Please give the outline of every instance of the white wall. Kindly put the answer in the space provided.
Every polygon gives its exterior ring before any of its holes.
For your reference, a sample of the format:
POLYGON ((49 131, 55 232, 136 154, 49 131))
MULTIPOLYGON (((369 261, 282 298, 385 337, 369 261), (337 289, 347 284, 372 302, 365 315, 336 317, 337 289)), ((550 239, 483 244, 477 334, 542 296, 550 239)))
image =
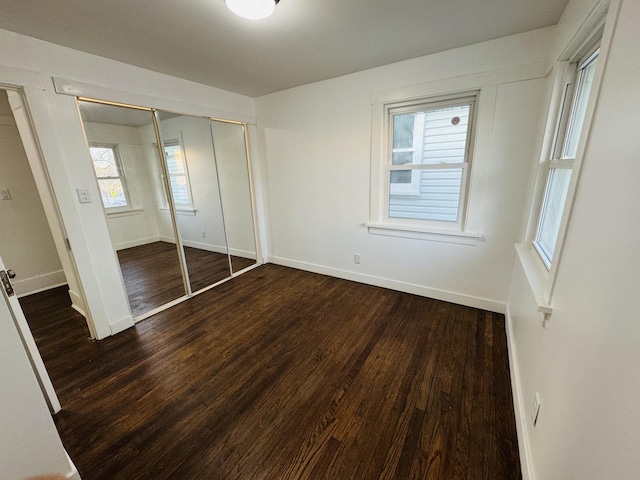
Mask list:
POLYGON ((527 421, 523 432, 530 449, 531 466, 536 480, 576 480, 603 479, 630 480, 640 478, 640 414, 637 406, 640 395, 640 296, 640 260, 637 243, 640 232, 640 204, 638 197, 640 166, 638 159, 638 111, 640 107, 640 55, 638 29, 640 22, 640 1, 623 0, 611 42, 611 47, 585 151, 582 171, 552 299, 553 313, 546 329, 541 327, 530 287, 519 261, 515 266, 508 304, 513 356, 517 366, 517 377, 526 413, 536 392, 540 392, 542 404, 536 428, 527 421))
POLYGON ((0 91, 0 149, 2 156, 0 163, 0 189, 9 189, 11 196, 11 200, 0 200, 0 254, 6 264, 16 272, 17 276, 12 282, 18 295, 24 295, 65 283, 65 277, 39 195, 5 91, 0 91))
POLYGON ((553 27, 398 63, 261 97, 256 102, 259 135, 267 162, 270 211, 270 259, 274 262, 457 302, 502 311, 506 302, 514 255, 512 244, 518 239, 522 210, 525 204, 531 154, 534 148, 545 84, 544 76, 549 72, 544 66, 555 37, 553 27), (485 123, 484 141, 489 147, 488 154, 474 160, 469 219, 485 238, 475 246, 374 235, 369 234, 364 225, 369 219, 371 124, 371 96, 377 92, 424 83, 438 83, 444 94, 452 81, 461 82, 466 78, 479 79, 475 87, 497 85, 493 130, 485 123), (531 75, 514 82, 511 72, 530 68, 531 75), (353 253, 361 253, 361 265, 353 264, 353 253))
POLYGON ((69 462, 55 426, 48 409, 34 373, 4 298, 0 297, 0 376, 2 383, 0 390, 0 469, 2 479, 20 479, 38 475, 58 473, 68 478, 80 479, 76 470, 69 462))
POLYGON ((79 205, 76 193, 76 188, 88 188, 93 199, 100 199, 91 165, 86 159, 87 152, 74 97, 56 94, 50 76, 66 78, 65 88, 90 96, 128 103, 145 105, 197 115, 206 115, 239 120, 254 121, 254 101, 247 97, 160 74, 5 31, 0 31, 0 82, 23 87, 32 118, 66 229, 91 316, 90 329, 95 337, 102 338, 133 325, 131 314, 116 260, 109 237, 107 223, 99 202, 79 205))

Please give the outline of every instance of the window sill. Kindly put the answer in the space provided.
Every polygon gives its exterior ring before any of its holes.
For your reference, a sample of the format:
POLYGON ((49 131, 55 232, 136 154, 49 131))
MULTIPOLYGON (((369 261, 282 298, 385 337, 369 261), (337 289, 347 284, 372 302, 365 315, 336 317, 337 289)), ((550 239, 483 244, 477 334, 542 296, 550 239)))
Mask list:
POLYGON ((106 214, 107 214, 107 218, 116 218, 143 214, 144 210, 140 208, 131 208, 133 209, 115 211, 111 212, 107 211, 106 214))
MULTIPOLYGON (((177 215, 194 216, 197 214, 198 210, 193 208, 176 208, 177 215)), ((160 210, 164 212, 169 212, 169 208, 167 207, 159 207, 159 211, 160 210)))
POLYGON ((535 298, 538 312, 542 315, 542 322, 544 326, 553 312, 553 308, 545 298, 544 293, 547 281, 546 276, 538 262, 534 256, 535 254, 532 249, 523 244, 515 244, 517 254, 532 292, 535 298))
POLYGON ((475 232, 468 232, 409 226, 396 225, 373 223, 365 223, 370 234, 424 240, 450 243, 475 246, 483 238, 481 233, 475 232))

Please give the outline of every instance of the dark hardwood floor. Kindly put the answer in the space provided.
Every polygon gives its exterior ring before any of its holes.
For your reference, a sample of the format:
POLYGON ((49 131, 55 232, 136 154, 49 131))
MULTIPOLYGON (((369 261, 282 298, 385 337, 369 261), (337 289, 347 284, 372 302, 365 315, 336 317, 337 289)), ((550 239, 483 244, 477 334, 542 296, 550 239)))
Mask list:
POLYGON ((429 299, 273 265, 264 265, 142 322, 116 336, 97 342, 88 340, 82 318, 57 302, 69 303, 64 290, 27 297, 21 301, 64 409, 54 417, 64 444, 85 480, 116 479, 423 479, 516 480, 521 478, 511 393, 503 316, 429 299))
MULTIPOLYGON (((170 302, 185 295, 185 292, 176 245, 165 242, 155 242, 145 245, 124 249, 117 252, 121 269, 133 316, 137 316, 170 302)), ((230 276, 228 256, 223 254, 185 246, 186 261, 193 293, 230 276)), ((232 256, 234 269, 239 270, 255 263, 255 260, 232 256)))

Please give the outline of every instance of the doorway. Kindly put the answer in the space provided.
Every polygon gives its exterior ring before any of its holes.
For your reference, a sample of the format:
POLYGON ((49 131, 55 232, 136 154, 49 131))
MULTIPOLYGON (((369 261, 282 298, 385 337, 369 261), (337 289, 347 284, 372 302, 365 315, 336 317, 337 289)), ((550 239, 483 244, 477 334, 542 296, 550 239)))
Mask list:
POLYGON ((65 236, 44 168, 40 161, 38 148, 18 89, 0 87, 0 217, 3 227, 0 231, 0 257, 4 260, 11 285, 13 307, 16 312, 16 325, 50 408, 54 412, 60 409, 52 387, 44 389, 42 379, 48 377, 40 355, 42 342, 53 343, 65 333, 49 323, 52 308, 63 309, 63 315, 75 317, 85 337, 89 337, 90 333, 84 315, 84 303, 70 253, 66 249, 65 236), (45 305, 39 300, 50 292, 56 292, 63 303, 56 307, 49 304, 38 310, 27 310, 23 316, 18 302, 45 305), (34 335, 32 324, 44 325, 47 334, 42 336, 42 330, 34 335))

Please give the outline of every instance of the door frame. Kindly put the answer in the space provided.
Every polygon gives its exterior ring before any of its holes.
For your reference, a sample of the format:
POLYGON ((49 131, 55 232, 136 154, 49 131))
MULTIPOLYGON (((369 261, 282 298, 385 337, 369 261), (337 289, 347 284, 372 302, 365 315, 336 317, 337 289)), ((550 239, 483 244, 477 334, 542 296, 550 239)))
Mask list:
POLYGON ((41 147, 38 140, 28 107, 24 87, 0 82, 0 89, 6 92, 14 118, 38 193, 42 203, 46 217, 69 288, 69 293, 73 308, 85 317, 91 338, 96 338, 96 330, 85 299, 85 295, 60 211, 45 162, 41 147))

